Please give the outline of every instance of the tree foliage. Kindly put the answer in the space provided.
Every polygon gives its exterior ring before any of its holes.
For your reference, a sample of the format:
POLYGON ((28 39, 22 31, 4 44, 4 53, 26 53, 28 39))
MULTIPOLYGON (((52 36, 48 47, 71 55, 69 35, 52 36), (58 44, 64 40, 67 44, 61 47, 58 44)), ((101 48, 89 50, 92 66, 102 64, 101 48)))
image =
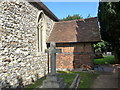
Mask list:
POLYGON ((87 18, 91 18, 91 16, 92 15, 88 14, 87 18))
POLYGON ((96 44, 94 44, 94 48, 96 52, 97 50, 101 51, 102 53, 106 53, 108 50, 109 52, 113 50, 112 49, 111 45, 107 42, 102 40, 102 41, 96 44))
POLYGON ((120 56, 119 57, 120 51, 120 2, 100 2, 99 5, 98 13, 98 17, 100 24, 100 28, 103 41, 104 40, 110 43, 114 49, 116 57, 116 60, 119 60, 118 62, 120 62, 120 56))
POLYGON ((74 20, 79 19, 83 19, 83 17, 82 16, 78 14, 74 14, 73 16, 68 15, 67 17, 62 19, 62 21, 74 20))

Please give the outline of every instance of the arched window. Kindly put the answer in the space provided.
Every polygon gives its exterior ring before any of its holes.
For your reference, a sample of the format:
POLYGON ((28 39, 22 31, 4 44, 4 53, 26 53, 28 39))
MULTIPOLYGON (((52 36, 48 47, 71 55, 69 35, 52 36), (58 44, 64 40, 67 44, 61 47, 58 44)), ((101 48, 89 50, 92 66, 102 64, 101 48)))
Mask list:
POLYGON ((38 52, 42 53, 42 51, 43 53, 46 48, 46 43, 45 39, 46 41, 46 36, 45 23, 45 17, 43 12, 40 12, 40 13, 38 17, 38 22, 37 20, 38 24, 37 29, 37 34, 38 38, 37 36, 38 40, 38 52))

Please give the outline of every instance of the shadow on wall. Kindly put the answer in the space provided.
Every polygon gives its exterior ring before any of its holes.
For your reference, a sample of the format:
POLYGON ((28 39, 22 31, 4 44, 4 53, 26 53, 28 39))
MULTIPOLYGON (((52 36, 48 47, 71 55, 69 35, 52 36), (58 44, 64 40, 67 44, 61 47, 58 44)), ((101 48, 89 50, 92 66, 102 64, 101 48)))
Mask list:
POLYGON ((18 87, 16 88, 23 88, 24 87, 23 80, 21 76, 19 76, 17 77, 18 83, 18 87))
POLYGON ((0 90, 3 89, 3 90, 7 88, 11 88, 11 86, 9 82, 6 81, 8 80, 2 81, 4 80, 0 80, 0 90))
MULTIPOLYGON (((8 89, 15 90, 13 89, 18 90, 16 89, 20 90, 24 90, 23 89, 25 86, 23 82, 24 82, 23 78, 20 76, 18 76, 16 77, 17 81, 16 85, 11 85, 11 83, 6 80, 0 80, 0 90, 6 90, 8 89)), ((33 77, 32 79, 32 76, 30 80, 31 82, 32 83, 39 79, 39 74, 36 74, 34 79, 33 77)))
MULTIPOLYGON (((0 90, 3 89, 1 90, 12 89, 13 87, 6 79, 5 81, 1 80, 0 81, 0 90)), ((23 83, 23 79, 22 78, 18 76, 17 78, 18 84, 18 86, 16 88, 20 88, 19 89, 24 87, 23 83)), ((14 89, 15 89, 15 88, 14 88, 14 89)))
MULTIPOLYGON (((74 55, 73 58, 73 68, 75 69, 76 68, 80 68, 82 64, 81 62, 82 58, 83 57, 79 57, 81 56, 79 52, 83 52, 78 50, 80 49, 79 48, 83 47, 79 45, 81 44, 78 43, 78 41, 80 41, 79 35, 80 35, 79 29, 80 30, 78 27, 76 27, 76 35, 77 43, 74 43, 73 46, 74 47, 73 54, 74 55)), ((77 26, 79 25, 79 22, 77 22, 77 26)))
POLYGON ((74 53, 73 66, 75 68, 83 68, 83 66, 90 66, 88 65, 92 66, 93 62, 92 63, 93 58, 92 55, 93 57, 93 53, 92 49, 93 51, 92 43, 87 43, 83 41, 85 40, 89 40, 89 37, 88 37, 90 33, 91 32, 87 32, 86 28, 83 27, 86 26, 90 27, 86 24, 82 22, 84 21, 77 21, 77 26, 78 26, 80 27, 76 27, 76 36, 77 42, 78 43, 74 44, 74 48, 73 55, 74 53), (85 32, 87 33, 84 33, 85 32), (79 43, 80 42, 82 43, 79 43))

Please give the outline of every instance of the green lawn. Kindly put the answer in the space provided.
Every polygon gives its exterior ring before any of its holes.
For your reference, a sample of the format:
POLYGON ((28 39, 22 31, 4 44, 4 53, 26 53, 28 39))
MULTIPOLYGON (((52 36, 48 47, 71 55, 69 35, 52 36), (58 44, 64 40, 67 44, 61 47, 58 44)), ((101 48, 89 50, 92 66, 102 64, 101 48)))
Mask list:
POLYGON ((93 82, 97 77, 98 75, 99 77, 100 73, 96 73, 84 72, 64 72, 60 71, 60 73, 67 73, 62 75, 64 76, 61 77, 63 77, 65 81, 68 85, 69 86, 69 88, 72 83, 76 75, 76 74, 80 74, 80 79, 81 77, 79 87, 77 88, 90 88, 93 83, 93 82))
POLYGON ((111 64, 115 63, 115 59, 114 56, 104 56, 104 58, 96 59, 94 59, 94 64, 111 64))
POLYGON ((67 88, 69 88, 73 81, 76 76, 76 74, 72 72, 69 72, 65 71, 67 72, 63 71, 58 71, 58 73, 61 73, 61 77, 63 78, 65 83, 67 84, 67 88))
POLYGON ((80 83, 78 88, 90 88, 94 81, 97 77, 97 76, 101 75, 97 73, 93 73, 83 72, 79 72, 81 78, 80 83))
MULTIPOLYGON (((67 84, 67 88, 69 88, 77 74, 80 74, 80 79, 81 77, 80 81, 79 88, 90 88, 90 86, 91 86, 93 82, 99 74, 97 73, 83 72, 74 72, 62 71, 58 71, 58 73, 62 74, 60 75, 63 79, 64 78, 65 83, 67 84)), ((38 80, 33 84, 29 85, 25 87, 25 90, 31 90, 38 87, 38 86, 42 85, 43 80, 45 80, 45 77, 42 78, 38 80)))
POLYGON ((38 86, 42 85, 43 79, 44 81, 46 77, 45 76, 39 79, 34 83, 26 86, 25 89, 26 90, 33 90, 33 89, 38 87, 38 86))

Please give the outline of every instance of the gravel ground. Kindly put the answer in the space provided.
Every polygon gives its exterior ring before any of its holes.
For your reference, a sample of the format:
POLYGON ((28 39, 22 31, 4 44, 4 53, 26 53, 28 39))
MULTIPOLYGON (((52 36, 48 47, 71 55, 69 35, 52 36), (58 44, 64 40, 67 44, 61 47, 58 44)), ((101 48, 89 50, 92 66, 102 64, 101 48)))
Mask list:
POLYGON ((119 88, 120 90, 120 68, 118 68, 111 66, 106 66, 105 64, 105 66, 100 66, 100 69, 102 67, 103 71, 104 71, 103 74, 102 74, 99 76, 97 78, 94 82, 92 86, 92 88, 119 88))

